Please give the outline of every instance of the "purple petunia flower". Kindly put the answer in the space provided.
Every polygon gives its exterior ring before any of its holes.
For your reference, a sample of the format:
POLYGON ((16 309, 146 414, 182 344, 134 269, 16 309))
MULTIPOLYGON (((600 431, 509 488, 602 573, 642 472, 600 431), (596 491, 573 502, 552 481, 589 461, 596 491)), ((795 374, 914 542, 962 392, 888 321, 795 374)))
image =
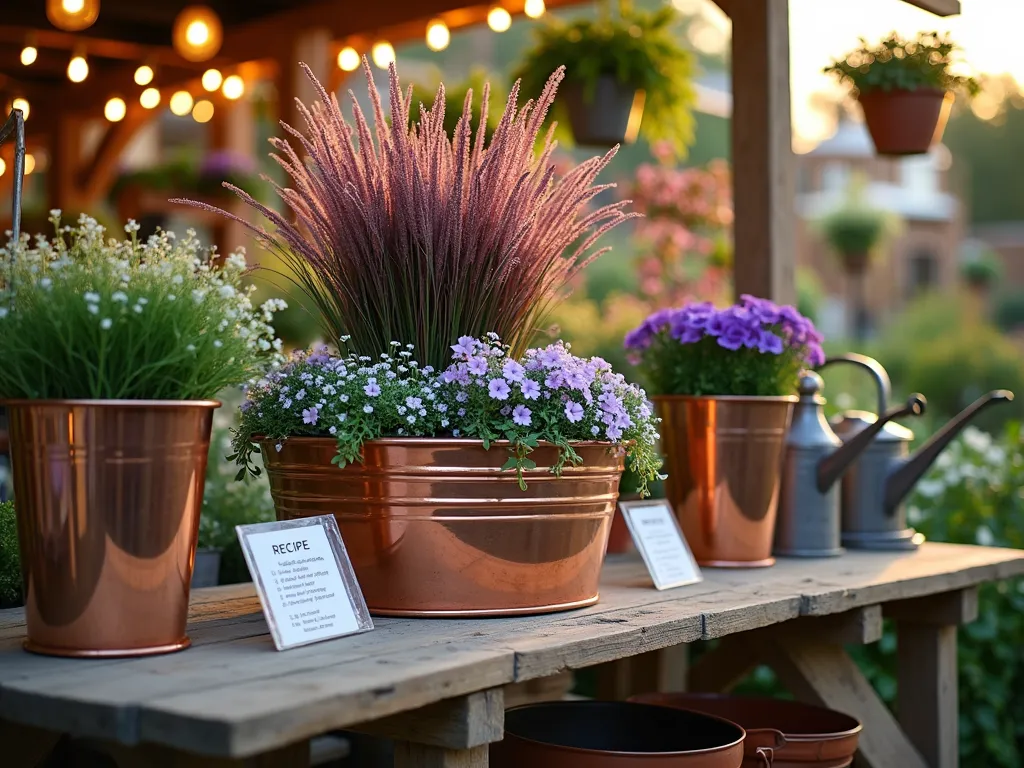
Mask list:
POLYGON ((513 360, 509 360, 504 365, 502 371, 503 375, 508 381, 517 383, 523 380, 525 373, 525 368, 517 362, 513 360))
POLYGON ((374 397, 380 395, 381 389, 377 383, 375 379, 370 379, 368 384, 364 388, 364 392, 367 396, 374 397))
POLYGON ((314 407, 302 410, 303 423, 312 425, 317 423, 319 415, 318 409, 314 407))
POLYGON ((523 405, 518 405, 513 409, 512 414, 513 421, 516 425, 523 426, 529 426, 532 421, 531 415, 532 413, 530 409, 523 405))
POLYGON ((452 351, 457 355, 463 355, 467 357, 472 356, 476 345, 476 341, 473 337, 467 336, 460 336, 457 344, 451 346, 452 351))
POLYGON ((476 376, 484 376, 487 372, 487 363, 485 358, 481 357, 471 357, 468 362, 468 372, 476 376))
POLYGON ((778 355, 782 353, 784 349, 783 341, 780 337, 770 331, 761 331, 757 341, 757 347, 760 352, 768 354, 778 355))
POLYGON ((530 379, 526 379, 522 383, 520 388, 524 398, 528 400, 536 400, 540 394, 540 387, 538 383, 530 379))
POLYGON ((564 413, 566 417, 572 424, 580 421, 584 418, 584 408, 578 403, 570 400, 565 403, 564 413))
POLYGON ((488 391, 489 395, 492 399, 503 400, 507 400, 510 392, 509 384, 504 379, 496 378, 490 380, 488 386, 488 391))

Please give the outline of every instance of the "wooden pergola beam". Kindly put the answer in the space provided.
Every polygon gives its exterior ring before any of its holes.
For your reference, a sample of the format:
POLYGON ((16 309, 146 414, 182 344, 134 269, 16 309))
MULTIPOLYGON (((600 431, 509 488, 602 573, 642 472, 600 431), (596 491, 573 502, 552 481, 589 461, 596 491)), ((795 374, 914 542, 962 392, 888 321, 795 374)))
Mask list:
POLYGON ((903 0, 907 3, 939 16, 948 16, 961 14, 961 5, 960 0, 903 0))

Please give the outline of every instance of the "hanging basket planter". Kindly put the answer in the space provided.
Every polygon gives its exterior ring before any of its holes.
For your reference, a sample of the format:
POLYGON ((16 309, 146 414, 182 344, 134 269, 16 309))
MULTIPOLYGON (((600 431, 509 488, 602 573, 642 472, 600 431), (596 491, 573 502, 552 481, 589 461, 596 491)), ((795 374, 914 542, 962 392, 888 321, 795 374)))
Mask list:
POLYGON ((866 124, 878 154, 886 156, 901 156, 927 153, 931 147, 941 141, 954 99, 952 92, 935 89, 912 90, 872 90, 859 94, 858 100, 862 108, 866 124))
POLYGON ((591 94, 582 84, 568 82, 564 90, 564 97, 575 143, 581 146, 595 146, 608 147, 623 143, 634 143, 637 139, 643 114, 646 96, 644 91, 627 84, 620 83, 611 76, 602 76, 594 83, 591 94))

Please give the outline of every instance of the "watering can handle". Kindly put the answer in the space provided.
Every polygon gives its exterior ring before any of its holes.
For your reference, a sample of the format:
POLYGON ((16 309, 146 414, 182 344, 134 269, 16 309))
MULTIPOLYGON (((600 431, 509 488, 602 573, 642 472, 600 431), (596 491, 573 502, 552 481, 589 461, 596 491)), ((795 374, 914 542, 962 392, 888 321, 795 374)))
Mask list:
POLYGON ((13 109, 7 120, 0 128, 0 145, 13 136, 15 145, 12 207, 12 240, 16 242, 20 235, 20 224, 26 151, 24 124, 24 115, 20 109, 13 109))
POLYGON ((878 401, 877 412, 880 416, 886 412, 891 394, 891 384, 888 374, 878 361, 867 356, 854 353, 847 353, 828 358, 815 370, 819 371, 834 363, 841 362, 856 365, 868 371, 875 380, 878 394, 878 401))
POLYGON ((771 768, 773 764, 774 752, 773 748, 769 747, 758 747, 756 751, 759 759, 759 763, 763 762, 766 768, 771 768))

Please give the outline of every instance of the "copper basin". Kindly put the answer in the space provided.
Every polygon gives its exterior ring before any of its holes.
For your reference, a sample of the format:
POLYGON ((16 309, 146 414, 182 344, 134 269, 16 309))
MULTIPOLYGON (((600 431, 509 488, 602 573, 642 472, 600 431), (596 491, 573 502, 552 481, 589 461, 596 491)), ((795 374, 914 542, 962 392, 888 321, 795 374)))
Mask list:
POLYGON ((862 726, 855 718, 832 710, 798 702, 761 697, 747 697, 712 694, 654 693, 632 697, 630 701, 684 709, 720 717, 736 723, 747 731, 748 747, 743 763, 744 768, 757 768, 759 757, 749 747, 765 731, 783 733, 785 743, 774 750, 774 768, 844 768, 852 764, 862 726))
POLYGON ((364 447, 364 462, 340 469, 330 463, 336 452, 335 440, 324 438, 289 438, 278 452, 272 440, 260 442, 279 521, 334 514, 370 611, 378 615, 413 616, 478 616, 544 613, 581 607, 597 602, 599 579, 624 461, 605 443, 587 443, 574 446, 584 464, 565 468, 561 479, 548 472, 558 455, 555 446, 543 443, 531 455, 538 467, 526 472, 527 490, 520 490, 514 471, 500 469, 508 458, 507 443, 497 441, 486 451, 478 440, 401 438, 369 441, 364 447))
POLYGON ((46 400, 5 402, 10 426, 13 485, 26 600, 27 650, 66 656, 135 656, 179 650, 189 644, 185 629, 213 413, 219 402, 46 400))
POLYGON ((539 703, 510 709, 505 712, 505 734, 503 740, 490 745, 491 768, 644 768, 648 766, 663 768, 740 768, 743 758, 744 730, 735 724, 719 718, 694 712, 627 702, 572 701, 539 703))
POLYGON ((653 398, 663 422, 660 429, 667 476, 666 493, 695 558, 704 567, 753 567, 773 565, 771 556, 786 436, 797 397, 720 397, 660 396, 653 398))

